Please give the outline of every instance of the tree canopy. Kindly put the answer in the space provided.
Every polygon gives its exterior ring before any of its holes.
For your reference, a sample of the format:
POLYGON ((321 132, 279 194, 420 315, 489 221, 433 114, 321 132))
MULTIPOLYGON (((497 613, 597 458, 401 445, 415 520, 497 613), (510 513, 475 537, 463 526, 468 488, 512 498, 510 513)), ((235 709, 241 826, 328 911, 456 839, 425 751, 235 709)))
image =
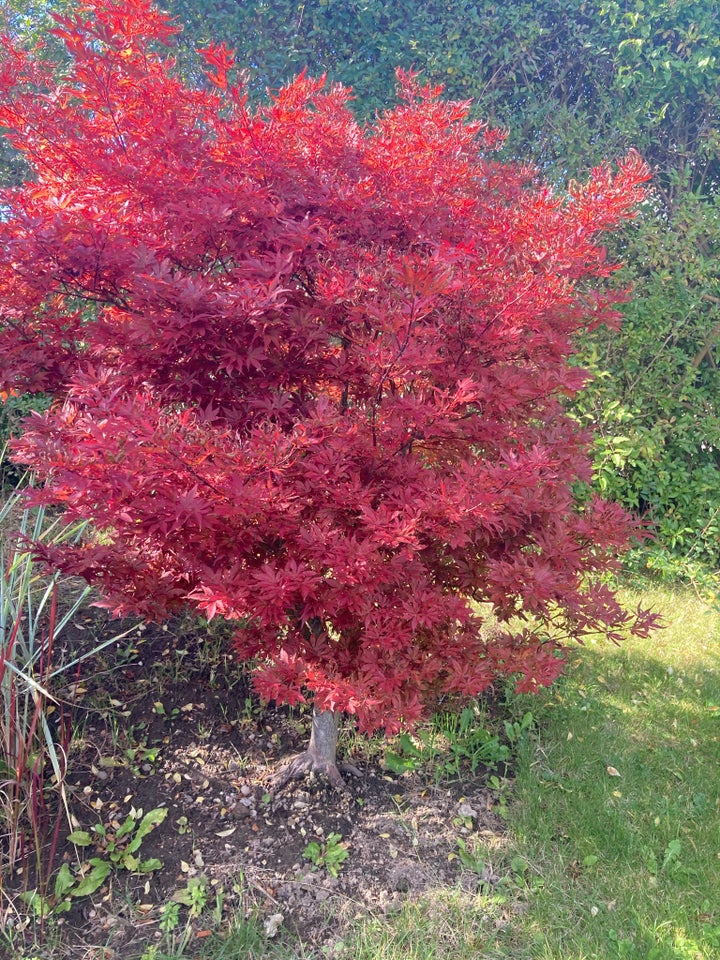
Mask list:
MULTIPOLYGON (((174 55, 183 74, 204 83, 197 47, 221 37, 235 50, 238 64, 248 71, 246 89, 253 104, 304 69, 354 87, 349 106, 362 122, 389 105, 396 67, 420 69, 425 82, 442 83, 447 97, 472 100, 469 116, 480 116, 508 132, 502 156, 535 162, 556 185, 632 148, 638 149, 653 170, 652 196, 629 233, 609 242, 625 265, 623 279, 637 291, 626 311, 620 340, 608 338, 601 329, 585 338, 579 362, 594 372, 594 385, 573 408, 580 423, 594 427, 598 438, 594 450, 596 488, 652 521, 656 530, 655 563, 668 555, 719 564, 720 419, 717 408, 720 380, 716 359, 720 293, 716 265, 719 249, 717 201, 720 99, 720 10, 712 0, 630 0, 622 4, 609 0, 544 0, 506 4, 484 0, 443 3, 402 0, 281 0, 248 4, 167 0, 167 7, 183 30, 175 39, 174 55)), ((67 0, 51 0, 33 5, 7 0, 6 25, 15 36, 42 38, 56 56, 48 26, 49 12, 67 9, 67 0)), ((17 152, 6 150, 0 158, 6 181, 17 182, 23 176, 17 152)), ((28 406, 26 398, 12 398, 5 412, 14 422, 28 406)))
POLYGON ((263 695, 293 703, 310 693, 320 711, 348 711, 367 729, 412 723, 438 693, 476 694, 504 675, 530 691, 558 676, 563 643, 595 633, 649 630, 652 616, 624 612, 605 582, 634 527, 618 506, 577 494, 577 480, 589 480, 588 437, 564 409, 586 378, 570 361, 578 332, 617 321, 618 291, 601 237, 627 220, 643 197, 648 170, 636 152, 559 192, 530 166, 500 162, 501 132, 468 119, 466 104, 441 99, 440 90, 400 71, 397 105, 361 127, 348 107, 348 90, 302 76, 253 108, 227 48, 213 44, 204 49, 205 83, 183 82, 172 64, 173 25, 145 0, 93 0, 78 14, 59 17, 55 34, 67 49, 61 65, 6 41, 0 74, 0 123, 33 172, 31 180, 2 192, 5 215, 0 225, 0 386, 6 391, 41 391, 55 398, 51 409, 32 418, 15 450, 44 483, 35 496, 93 524, 86 543, 46 553, 49 559, 97 584, 111 609, 161 617, 184 605, 236 623, 238 652, 259 658, 258 685, 263 695), (488 610, 501 626, 490 634, 482 628, 488 610))

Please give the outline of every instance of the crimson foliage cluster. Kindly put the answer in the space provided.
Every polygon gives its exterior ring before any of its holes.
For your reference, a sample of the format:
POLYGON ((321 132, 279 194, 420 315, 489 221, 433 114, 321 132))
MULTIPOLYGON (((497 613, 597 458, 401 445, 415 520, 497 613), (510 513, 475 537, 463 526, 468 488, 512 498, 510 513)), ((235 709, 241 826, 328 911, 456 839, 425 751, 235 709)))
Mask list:
POLYGON ((605 583, 633 527, 620 508, 591 497, 578 500, 577 484, 589 479, 587 438, 565 414, 564 402, 583 387, 584 374, 570 363, 574 335, 592 325, 615 322, 620 294, 597 282, 611 275, 599 238, 627 218, 642 196, 647 170, 635 153, 559 194, 529 169, 496 160, 503 134, 467 120, 467 104, 447 101, 411 74, 398 74, 398 105, 361 127, 347 106, 351 91, 302 76, 251 111, 232 58, 221 45, 203 51, 208 73, 201 87, 182 82, 171 61, 174 26, 145 0, 90 0, 73 17, 59 17, 56 32, 70 55, 60 66, 6 42, 0 67, 0 124, 34 172, 26 184, 3 191, 0 230, 0 389, 49 393, 55 402, 47 414, 33 416, 15 453, 43 481, 38 497, 92 523, 93 537, 50 558, 98 586, 111 609, 160 618, 189 603, 204 615, 237 621, 237 652, 258 659, 257 687, 264 696, 292 703, 312 694, 318 710, 349 711, 365 730, 414 722, 429 699, 443 693, 478 694, 500 675, 515 676, 522 691, 551 682, 561 669, 563 641, 598 632, 646 631, 653 618, 624 612, 605 583))

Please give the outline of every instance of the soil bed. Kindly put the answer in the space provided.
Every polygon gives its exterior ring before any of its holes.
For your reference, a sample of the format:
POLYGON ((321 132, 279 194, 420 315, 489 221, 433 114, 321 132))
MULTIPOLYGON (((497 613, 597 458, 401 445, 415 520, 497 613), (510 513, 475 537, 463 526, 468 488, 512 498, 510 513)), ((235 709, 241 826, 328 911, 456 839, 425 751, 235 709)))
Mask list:
MULTIPOLYGON (((487 850, 503 846, 503 827, 483 769, 456 782, 436 781, 421 770, 394 776, 382 767, 383 748, 354 734, 341 734, 341 753, 361 770, 362 778, 347 777, 348 794, 340 794, 317 776, 289 784, 272 797, 266 783, 282 761, 307 745, 310 712, 260 706, 223 638, 203 638, 180 621, 167 628, 152 626, 135 629, 102 659, 85 668, 88 676, 65 691, 74 695, 77 734, 71 755, 68 787, 77 829, 91 832, 101 823, 107 838, 81 851, 82 859, 108 856, 106 843, 129 816, 166 806, 168 816, 142 840, 141 859, 157 858, 163 866, 145 875, 118 868, 93 896, 80 898, 60 922, 66 956, 118 960, 141 956, 145 945, 159 939, 164 904, 179 899, 181 927, 188 917, 187 889, 200 886, 205 906, 191 922, 191 938, 205 935, 207 928, 225 921, 238 907, 255 912, 270 934, 290 932, 326 956, 341 942, 345 924, 363 914, 396 910, 405 899, 440 886, 461 884, 469 891, 491 888, 497 881, 491 863, 477 871, 464 871, 458 855, 458 838, 481 841, 487 850), (322 854, 341 845, 348 854, 335 871, 322 854), (320 853, 314 865, 305 852, 314 840, 320 853)), ((96 643, 109 628, 118 633, 118 625, 90 617, 72 643, 96 643)), ((68 841, 66 829, 55 858, 54 872, 64 860, 75 870, 79 851, 68 841)))

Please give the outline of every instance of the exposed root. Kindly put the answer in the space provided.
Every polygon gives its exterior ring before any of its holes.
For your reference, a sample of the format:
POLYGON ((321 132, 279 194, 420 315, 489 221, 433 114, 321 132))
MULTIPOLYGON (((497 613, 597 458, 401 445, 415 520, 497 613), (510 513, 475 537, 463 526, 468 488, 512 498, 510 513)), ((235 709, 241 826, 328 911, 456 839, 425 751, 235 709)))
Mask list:
POLYGON ((269 788, 271 792, 276 792, 286 786, 289 781, 301 779, 311 773, 320 774, 324 776, 332 787, 342 793, 349 793, 349 789, 340 771, 359 777, 363 776, 358 768, 348 763, 336 763, 320 757, 308 750, 290 759, 269 781, 269 788))
POLYGON ((343 772, 362 779, 362 772, 356 767, 348 762, 342 762, 338 764, 339 769, 343 772))

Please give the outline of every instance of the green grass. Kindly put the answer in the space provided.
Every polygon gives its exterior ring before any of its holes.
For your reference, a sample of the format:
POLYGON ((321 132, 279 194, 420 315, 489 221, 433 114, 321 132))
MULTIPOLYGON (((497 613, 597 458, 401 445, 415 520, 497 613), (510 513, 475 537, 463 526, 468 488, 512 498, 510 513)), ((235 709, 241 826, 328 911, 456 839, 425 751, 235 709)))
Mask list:
POLYGON ((281 942, 276 944, 266 938, 261 924, 253 918, 245 919, 238 917, 222 938, 214 938, 203 946, 196 946, 188 950, 181 947, 177 950, 165 950, 160 947, 149 946, 138 960, 186 960, 191 957, 195 960, 301 960, 303 953, 297 953, 281 942))
POLYGON ((719 618, 692 595, 658 590, 641 598, 662 611, 668 626, 645 642, 631 641, 618 648, 598 643, 573 658, 577 664, 546 704, 544 728, 533 756, 527 758, 517 782, 517 801, 513 808, 512 831, 533 873, 543 884, 534 895, 517 944, 528 956, 545 960, 628 958, 647 960, 709 960, 720 956, 720 675, 719 618))
MULTIPOLYGON (((433 960, 478 957, 519 960, 718 960, 720 949, 720 616, 688 592, 655 589, 643 592, 642 601, 663 612, 667 627, 646 641, 631 640, 618 648, 602 641, 573 652, 567 676, 538 700, 520 700, 518 711, 531 707, 540 721, 536 741, 527 743, 521 756, 508 823, 510 834, 504 865, 505 880, 490 894, 472 897, 454 890, 439 893, 387 920, 363 922, 347 945, 348 955, 367 960, 433 960)), ((641 598, 628 593, 627 602, 636 604, 641 598)))

